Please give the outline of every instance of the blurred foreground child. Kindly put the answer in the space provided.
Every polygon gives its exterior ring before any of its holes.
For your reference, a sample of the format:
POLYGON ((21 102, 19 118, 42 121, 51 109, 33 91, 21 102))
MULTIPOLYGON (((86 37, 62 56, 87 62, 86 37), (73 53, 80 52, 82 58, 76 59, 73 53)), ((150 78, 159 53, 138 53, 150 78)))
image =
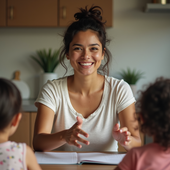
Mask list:
POLYGON ((139 117, 139 122, 141 125, 141 131, 149 136, 153 137, 153 143, 148 144, 141 147, 131 149, 123 159, 115 170, 147 170, 145 169, 154 170, 170 170, 170 79, 158 78, 154 83, 149 85, 149 86, 146 90, 142 92, 140 97, 137 103, 137 109, 139 117))
POLYGON ((8 140, 11 135, 15 132, 21 119, 22 115, 20 112, 21 104, 21 96, 19 91, 15 85, 10 81, 6 79, 0 78, 0 170, 14 170, 12 169, 21 170, 41 170, 40 166, 38 164, 35 156, 33 152, 30 147, 23 143, 17 143, 9 141, 8 140))

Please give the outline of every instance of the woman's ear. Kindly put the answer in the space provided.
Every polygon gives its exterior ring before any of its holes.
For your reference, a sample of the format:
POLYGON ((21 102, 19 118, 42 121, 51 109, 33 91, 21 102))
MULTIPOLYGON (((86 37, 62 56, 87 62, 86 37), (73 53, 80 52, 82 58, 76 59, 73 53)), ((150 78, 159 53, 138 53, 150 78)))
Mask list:
POLYGON ((69 56, 67 52, 66 57, 69 61, 69 56))
POLYGON ((19 123, 22 117, 22 113, 19 113, 15 115, 11 123, 12 126, 18 126, 19 123))
POLYGON ((102 52, 102 61, 104 59, 104 55, 105 55, 106 48, 104 48, 102 52))

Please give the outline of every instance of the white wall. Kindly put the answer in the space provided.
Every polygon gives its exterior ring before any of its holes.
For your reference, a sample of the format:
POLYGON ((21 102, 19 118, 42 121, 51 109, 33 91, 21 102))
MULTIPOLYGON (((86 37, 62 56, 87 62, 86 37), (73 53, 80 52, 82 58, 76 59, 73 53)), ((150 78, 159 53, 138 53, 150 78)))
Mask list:
MULTIPOLYGON (((108 37, 111 41, 108 47, 113 55, 110 71, 110 76, 117 76, 117 73, 120 69, 129 67, 138 69, 145 72, 145 78, 141 79, 137 84, 137 90, 141 89, 143 85, 152 81, 159 76, 164 76, 170 78, 170 13, 144 13, 142 8, 145 6, 147 0, 143 0, 139 2, 135 0, 114 0, 114 11, 113 16, 114 20, 114 24, 113 28, 107 28, 108 37)), ((54 49, 59 48, 62 43, 62 37, 59 35, 64 33, 65 29, 63 28, 0 28, 0 77, 3 77, 11 79, 13 78, 13 74, 16 70, 20 70, 21 74, 21 79, 27 83, 31 91, 30 98, 36 98, 39 90, 39 75, 42 71, 34 61, 30 57, 30 55, 35 54, 36 50, 44 48, 50 48, 54 49)), ((64 69, 60 66, 54 71, 61 77, 64 75, 64 69)))
POLYGON ((113 38, 112 42, 110 45, 113 56, 113 62, 112 66, 111 75, 115 75, 120 69, 129 67, 138 69, 145 72, 145 78, 140 80, 137 84, 137 88, 140 89, 142 88, 142 85, 154 80, 157 76, 164 76, 170 78, 170 13, 144 13, 142 9, 146 3, 144 2, 137 2, 134 0, 127 1, 119 0, 115 0, 114 7, 114 28, 109 30, 108 29, 108 34, 113 38))

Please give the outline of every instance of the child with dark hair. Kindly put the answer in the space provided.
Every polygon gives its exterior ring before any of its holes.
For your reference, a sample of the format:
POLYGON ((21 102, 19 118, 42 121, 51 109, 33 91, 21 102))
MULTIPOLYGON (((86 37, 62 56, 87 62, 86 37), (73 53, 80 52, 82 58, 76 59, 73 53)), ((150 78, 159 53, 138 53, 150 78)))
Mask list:
POLYGON ((141 95, 137 104, 138 113, 139 117, 139 121, 141 125, 141 131, 149 136, 153 137, 153 143, 148 144, 141 147, 131 149, 120 163, 115 170, 147 170, 145 169, 154 170, 170 170, 170 79, 166 79, 161 77, 162 78, 157 78, 155 82, 148 87, 145 91, 141 92, 141 95))
POLYGON ((30 147, 23 143, 17 143, 9 141, 8 141, 10 136, 15 133, 19 123, 22 116, 20 112, 21 106, 21 96, 19 91, 15 85, 9 80, 2 78, 0 78, 0 169, 3 170, 9 169, 26 170, 26 169, 33 170, 41 170, 40 166, 38 164, 35 156, 33 152, 30 147))

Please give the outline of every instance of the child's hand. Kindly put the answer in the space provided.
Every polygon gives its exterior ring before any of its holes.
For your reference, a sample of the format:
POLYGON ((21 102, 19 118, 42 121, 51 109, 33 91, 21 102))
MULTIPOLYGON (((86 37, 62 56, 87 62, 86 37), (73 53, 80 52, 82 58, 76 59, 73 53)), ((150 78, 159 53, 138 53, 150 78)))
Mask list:
POLYGON ((126 148, 126 146, 128 146, 130 144, 131 140, 131 133, 129 132, 127 127, 124 127, 120 129, 118 122, 113 128, 112 134, 115 140, 117 140, 122 146, 126 148))
POLYGON ((82 124, 83 122, 81 118, 79 117, 77 117, 77 121, 71 128, 66 131, 65 138, 66 142, 70 145, 74 145, 78 147, 79 148, 80 148, 83 146, 81 145, 77 142, 81 142, 87 145, 91 144, 88 142, 90 141, 84 140, 85 139, 79 137, 79 134, 84 135, 82 136, 88 137, 89 135, 81 129, 82 124))

